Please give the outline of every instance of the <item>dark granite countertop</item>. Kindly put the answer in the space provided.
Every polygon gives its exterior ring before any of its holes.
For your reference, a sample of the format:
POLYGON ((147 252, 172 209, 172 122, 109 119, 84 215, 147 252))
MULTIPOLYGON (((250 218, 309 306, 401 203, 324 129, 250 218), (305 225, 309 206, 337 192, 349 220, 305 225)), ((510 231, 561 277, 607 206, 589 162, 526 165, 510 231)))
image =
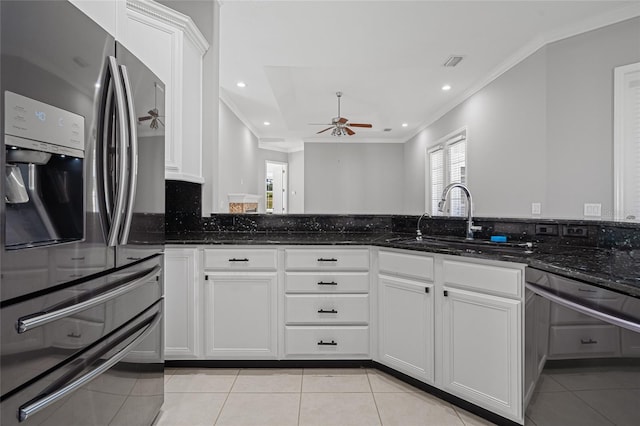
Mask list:
POLYGON ((337 232, 275 233, 271 232, 257 233, 194 232, 175 235, 167 234, 165 243, 179 245, 369 245, 412 250, 520 263, 531 267, 613 290, 640 298, 640 249, 600 248, 537 242, 531 250, 519 243, 493 243, 478 241, 470 243, 461 238, 451 237, 441 237, 431 238, 426 235, 422 242, 416 242, 411 234, 383 233, 349 233, 337 232))

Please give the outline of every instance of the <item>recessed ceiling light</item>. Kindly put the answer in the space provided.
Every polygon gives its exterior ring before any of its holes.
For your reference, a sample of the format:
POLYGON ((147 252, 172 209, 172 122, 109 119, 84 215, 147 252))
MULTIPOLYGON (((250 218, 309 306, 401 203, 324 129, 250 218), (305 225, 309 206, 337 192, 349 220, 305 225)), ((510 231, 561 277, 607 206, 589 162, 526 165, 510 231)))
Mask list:
POLYGON ((402 127, 408 127, 408 123, 402 123, 402 127))
POLYGON ((266 120, 263 124, 266 126, 269 126, 271 123, 267 121, 266 120))
POLYGON ((241 88, 245 88, 246 87, 246 83, 241 81, 240 81, 236 83, 237 87, 241 88))
POLYGON ((442 86, 442 90, 445 91, 447 91, 451 89, 451 86, 448 84, 444 84, 446 85, 442 86))

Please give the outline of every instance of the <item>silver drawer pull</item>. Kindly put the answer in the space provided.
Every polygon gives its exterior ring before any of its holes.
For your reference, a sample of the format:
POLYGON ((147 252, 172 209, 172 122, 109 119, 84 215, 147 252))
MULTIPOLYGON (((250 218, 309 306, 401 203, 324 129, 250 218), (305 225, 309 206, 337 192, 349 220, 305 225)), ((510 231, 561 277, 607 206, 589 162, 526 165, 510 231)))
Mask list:
POLYGON ((96 368, 64 387, 31 403, 27 403, 18 409, 18 419, 21 423, 40 411, 70 394, 108 370, 123 359, 141 342, 150 334, 160 321, 161 316, 156 314, 153 320, 147 324, 143 332, 132 342, 96 368))
POLYGON ((55 311, 43 313, 39 315, 32 315, 24 316, 18 319, 15 325, 16 331, 20 334, 59 319, 67 317, 84 310, 104 303, 108 301, 131 291, 143 285, 152 277, 161 273, 161 266, 155 266, 150 272, 139 278, 134 280, 127 284, 119 287, 114 290, 103 293, 93 298, 55 311))
POLYGON ((335 258, 318 258, 317 261, 320 262, 336 262, 339 260, 335 258))
POLYGON ((83 257, 72 257, 71 260, 77 260, 75 261, 81 260, 85 260, 85 256, 81 256, 83 257))
POLYGON ((318 285, 328 285, 337 286, 338 284, 338 283, 334 281, 329 282, 325 282, 321 281, 316 284, 318 285))
POLYGON ((589 338, 589 340, 581 339, 581 344, 585 345, 590 344, 596 344, 599 342, 590 338, 589 338))
POLYGON ((321 309, 316 312, 323 314, 321 313, 326 313, 337 314, 338 312, 338 311, 334 309, 328 310, 321 309))
POLYGON ((318 342, 317 345, 322 346, 337 346, 337 341, 336 343, 333 339, 331 342, 325 342, 321 340, 321 341, 318 342))
POLYGON ((249 259, 247 258, 231 258, 230 257, 229 262, 249 262, 249 259))

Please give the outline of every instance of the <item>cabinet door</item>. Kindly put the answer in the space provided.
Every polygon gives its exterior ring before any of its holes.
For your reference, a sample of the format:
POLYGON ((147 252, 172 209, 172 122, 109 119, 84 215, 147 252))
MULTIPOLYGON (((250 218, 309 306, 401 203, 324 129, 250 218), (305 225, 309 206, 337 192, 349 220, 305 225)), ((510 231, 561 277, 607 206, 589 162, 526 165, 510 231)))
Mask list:
POLYGON ((433 285, 419 282, 384 276, 379 276, 379 354, 380 362, 411 376, 429 383, 433 383, 434 377, 434 354, 433 337, 434 333, 433 302, 433 285))
POLYGON ((198 249, 178 249, 166 248, 165 253, 165 359, 191 359, 199 357, 200 315, 199 303, 200 295, 198 264, 198 249))
POLYGON ((444 389, 471 402, 519 422, 522 418, 522 382, 521 301, 514 300, 444 287, 443 303, 443 383, 444 389))
POLYGON ((209 274, 205 279, 205 333, 206 355, 217 358, 251 359, 258 358, 276 358, 277 354, 277 273, 244 273, 235 275, 209 274))

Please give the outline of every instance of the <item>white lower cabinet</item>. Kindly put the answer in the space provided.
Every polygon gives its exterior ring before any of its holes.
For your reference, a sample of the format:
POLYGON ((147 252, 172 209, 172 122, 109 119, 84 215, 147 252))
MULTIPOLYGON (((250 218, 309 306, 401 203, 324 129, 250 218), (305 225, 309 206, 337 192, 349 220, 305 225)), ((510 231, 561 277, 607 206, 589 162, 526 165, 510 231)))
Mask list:
POLYGON ((434 379, 433 314, 433 285, 399 278, 380 276, 378 287, 379 306, 378 317, 379 336, 378 347, 380 362, 399 371, 428 383, 433 383, 434 379))
POLYGON ((434 286, 433 282, 434 258, 430 256, 419 255, 393 251, 381 250, 378 255, 379 262, 378 289, 378 354, 379 362, 429 384, 434 384, 434 286))
POLYGON ((239 274, 207 274, 205 282, 205 355, 209 357, 231 359, 277 359, 277 273, 257 273, 249 272, 239 274))
MULTIPOLYGON (((461 289, 454 287, 447 282, 446 266, 442 294, 442 386, 444 390, 512 420, 522 422, 523 414, 522 388, 523 384, 523 321, 522 300, 482 293, 482 288, 490 288, 508 294, 517 294, 522 287, 521 278, 514 280, 509 278, 510 273, 504 274, 505 282, 483 283, 481 274, 468 274, 469 279, 475 277, 475 286, 472 281, 457 283, 466 287, 476 287, 480 290, 461 289)), ((462 267, 473 269, 473 264, 466 264, 462 267)), ((477 265, 480 270, 486 270, 487 266, 477 265)), ((465 274, 455 274, 453 276, 460 277, 465 274)))
POLYGON ((307 359, 370 359, 370 347, 369 248, 344 248, 305 247, 284 249, 284 294, 282 294, 284 327, 283 334, 283 353, 284 358, 307 359))
POLYGON ((202 323, 200 305, 201 298, 200 289, 200 282, 201 270, 199 266, 199 250, 195 248, 165 248, 165 358, 169 360, 176 359, 195 359, 201 357, 200 336, 202 323))

